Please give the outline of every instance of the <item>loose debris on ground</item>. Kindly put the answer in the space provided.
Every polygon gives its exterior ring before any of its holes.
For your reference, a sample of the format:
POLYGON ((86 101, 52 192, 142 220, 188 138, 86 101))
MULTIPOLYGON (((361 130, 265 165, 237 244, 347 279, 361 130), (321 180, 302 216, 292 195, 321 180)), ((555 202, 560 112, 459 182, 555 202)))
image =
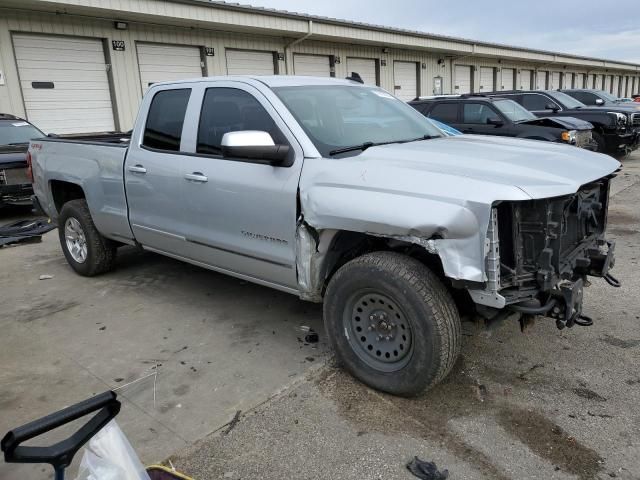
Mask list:
POLYGON ((449 474, 448 470, 439 471, 436 464, 434 462, 424 461, 420 459, 417 456, 407 464, 407 469, 415 476, 423 480, 445 480, 448 478, 449 474))
POLYGON ((41 241, 43 234, 56 228, 54 224, 50 223, 47 218, 36 218, 13 222, 0 227, 0 248, 13 244, 24 243, 36 243, 41 241))

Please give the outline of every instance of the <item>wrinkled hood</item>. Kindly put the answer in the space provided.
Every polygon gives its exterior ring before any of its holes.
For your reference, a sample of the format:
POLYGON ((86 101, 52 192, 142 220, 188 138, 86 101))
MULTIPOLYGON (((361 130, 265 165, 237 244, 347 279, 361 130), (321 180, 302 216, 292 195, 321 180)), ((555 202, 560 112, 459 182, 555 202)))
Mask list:
POLYGON ((519 122, 517 123, 521 124, 543 126, 548 127, 563 128, 569 130, 589 130, 593 128, 592 124, 586 121, 572 117, 541 117, 533 119, 519 122))
MULTIPOLYGON (((462 135, 402 144, 394 144, 370 148, 356 157, 363 162, 371 162, 371 166, 381 161, 387 169, 396 169, 409 176, 423 172, 429 172, 467 178, 486 182, 488 189, 491 184, 516 186, 532 198, 542 198, 574 193, 580 186, 610 174, 620 168, 620 163, 611 157, 575 147, 541 141, 471 135, 462 135)), ((389 176, 394 174, 388 170, 389 176)))

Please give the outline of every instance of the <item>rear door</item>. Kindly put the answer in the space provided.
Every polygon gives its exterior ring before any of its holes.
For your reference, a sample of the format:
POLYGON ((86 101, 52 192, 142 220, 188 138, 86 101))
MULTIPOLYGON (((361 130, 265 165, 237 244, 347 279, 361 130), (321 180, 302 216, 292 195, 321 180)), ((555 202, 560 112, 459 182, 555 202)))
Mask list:
POLYGON ((552 105, 556 105, 560 112, 561 106, 545 95, 536 93, 524 93, 522 96, 521 103, 523 107, 532 112, 538 116, 550 116, 554 115, 553 110, 547 109, 547 106, 552 105))
POLYGON ((418 95, 418 67, 416 62, 394 61, 394 92, 397 97, 405 101, 409 101, 415 99, 418 95))
POLYGON ((140 120, 145 123, 142 132, 136 131, 126 157, 124 171, 125 185, 129 210, 129 219, 136 239, 144 246, 158 251, 176 254, 184 250, 184 237, 180 235, 183 215, 180 198, 183 181, 181 174, 181 166, 186 159, 182 140, 185 115, 191 94, 191 88, 179 87, 162 89, 155 93, 150 100, 145 98, 141 107, 142 111, 148 111, 146 117, 140 120))
POLYGON ((458 129, 459 129, 459 110, 460 102, 438 102, 426 111, 426 116, 434 119, 458 129))
POLYGON ((183 256, 225 272, 249 277, 281 287, 296 288, 295 243, 298 181, 302 165, 302 151, 268 99, 254 87, 241 82, 221 81, 199 85, 197 102, 191 105, 187 116, 191 121, 189 129, 192 133, 185 147, 190 154, 180 161, 180 207, 183 220, 180 235, 187 242, 183 256), (293 163, 290 167, 269 165, 266 161, 223 157, 221 151, 221 142, 225 133, 245 130, 268 131, 276 144, 289 144, 293 163))

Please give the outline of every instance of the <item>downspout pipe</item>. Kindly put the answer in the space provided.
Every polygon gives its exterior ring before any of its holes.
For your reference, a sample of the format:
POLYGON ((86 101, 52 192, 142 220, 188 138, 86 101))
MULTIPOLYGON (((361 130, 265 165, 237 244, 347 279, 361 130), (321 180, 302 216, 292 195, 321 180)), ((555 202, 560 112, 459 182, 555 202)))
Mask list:
POLYGON ((293 57, 291 59, 291 63, 289 59, 289 55, 291 47, 300 43, 312 36, 313 32, 312 30, 313 26, 313 21, 309 19, 308 24, 308 32, 301 37, 291 42, 284 47, 285 52, 286 66, 286 73, 291 76, 293 73, 292 65, 293 57))

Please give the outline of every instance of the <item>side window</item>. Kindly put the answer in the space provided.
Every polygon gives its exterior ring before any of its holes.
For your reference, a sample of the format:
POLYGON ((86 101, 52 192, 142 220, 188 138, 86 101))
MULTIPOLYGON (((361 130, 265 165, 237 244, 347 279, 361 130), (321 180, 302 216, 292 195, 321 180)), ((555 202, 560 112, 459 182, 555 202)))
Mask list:
POLYGON ((219 87, 214 87, 206 90, 203 102, 198 130, 197 145, 196 151, 199 153, 221 155, 221 142, 225 133, 237 131, 252 130, 264 131, 270 134, 275 144, 284 144, 288 143, 269 114, 254 96, 240 89, 219 87))
POLYGON ((547 110, 547 105, 555 103, 550 99, 545 96, 537 94, 523 94, 522 104, 526 109, 532 111, 536 111, 547 110))
POLYGON ((463 123, 478 124, 486 124, 489 118, 495 118, 499 116, 491 107, 485 104, 475 103, 466 103, 463 107, 463 123))
POLYGON ((597 97, 598 98, 595 94, 587 92, 574 92, 573 91, 572 96, 581 102, 587 105, 595 105, 595 101, 597 97))
POLYGON ((441 103, 436 105, 435 105, 428 115, 430 117, 445 123, 456 123, 458 115, 458 103, 441 103))
POLYGON ((143 146, 168 151, 179 151, 180 147, 181 137, 187 106, 189 100, 191 89, 177 89, 173 90, 164 90, 155 94, 152 100, 149 110, 143 138, 143 146))

